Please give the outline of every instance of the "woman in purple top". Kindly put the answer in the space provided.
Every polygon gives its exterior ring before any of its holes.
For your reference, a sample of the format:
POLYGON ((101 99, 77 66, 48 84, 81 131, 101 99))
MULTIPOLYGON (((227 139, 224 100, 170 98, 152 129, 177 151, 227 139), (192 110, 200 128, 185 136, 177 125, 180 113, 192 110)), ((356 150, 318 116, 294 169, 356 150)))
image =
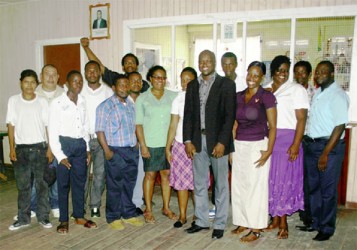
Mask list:
POLYGON ((232 207, 233 223, 238 227, 231 232, 238 235, 247 229, 251 231, 240 239, 243 243, 253 241, 259 238, 261 230, 267 227, 268 223, 268 192, 270 160, 275 140, 277 115, 276 106, 276 99, 272 93, 263 89, 260 85, 264 78, 266 71, 266 66, 263 62, 254 61, 249 65, 246 80, 248 87, 243 91, 237 93, 237 99, 236 121, 233 130, 235 141, 235 151, 232 158, 233 162, 232 169, 232 207))

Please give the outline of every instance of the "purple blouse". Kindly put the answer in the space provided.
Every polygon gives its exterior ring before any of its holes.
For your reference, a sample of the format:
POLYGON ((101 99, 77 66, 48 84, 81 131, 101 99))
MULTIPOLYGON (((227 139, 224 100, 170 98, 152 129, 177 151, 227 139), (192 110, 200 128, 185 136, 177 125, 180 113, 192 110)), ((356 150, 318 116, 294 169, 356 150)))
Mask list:
POLYGON ((257 93, 252 97, 248 103, 245 103, 245 94, 247 90, 242 91, 237 93, 236 99, 237 103, 236 115, 236 119, 238 123, 238 127, 236 133, 236 137, 235 139, 243 141, 256 141, 261 140, 268 136, 268 124, 267 119, 266 110, 270 108, 276 107, 277 103, 275 96, 270 92, 265 90, 260 86, 257 93))

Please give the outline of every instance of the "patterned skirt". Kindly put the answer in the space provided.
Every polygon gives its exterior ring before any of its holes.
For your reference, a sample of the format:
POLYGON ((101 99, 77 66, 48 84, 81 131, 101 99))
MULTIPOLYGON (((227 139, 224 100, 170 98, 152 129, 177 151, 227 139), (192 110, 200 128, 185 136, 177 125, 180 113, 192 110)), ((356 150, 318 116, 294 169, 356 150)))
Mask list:
POLYGON ((289 161, 289 156, 287 152, 294 140, 295 130, 289 129, 277 129, 276 139, 271 159, 271 163, 269 179, 269 212, 273 217, 276 216, 290 215, 299 210, 304 210, 303 176, 303 153, 302 146, 300 145, 298 158, 294 162, 289 161))
POLYGON ((174 140, 172 148, 172 157, 170 173, 170 186, 177 190, 194 190, 193 173, 192 160, 188 158, 185 149, 185 145, 174 140))

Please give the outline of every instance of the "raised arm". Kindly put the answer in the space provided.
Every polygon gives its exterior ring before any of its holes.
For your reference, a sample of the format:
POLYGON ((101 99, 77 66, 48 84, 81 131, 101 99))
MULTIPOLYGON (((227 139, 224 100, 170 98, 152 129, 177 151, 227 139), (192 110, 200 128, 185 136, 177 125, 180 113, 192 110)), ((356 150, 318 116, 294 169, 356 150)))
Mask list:
POLYGON ((85 37, 83 38, 81 38, 80 41, 81 45, 85 52, 89 60, 92 60, 98 62, 100 65, 101 73, 103 76, 105 69, 105 67, 99 59, 93 52, 90 48, 89 45, 89 39, 85 37))

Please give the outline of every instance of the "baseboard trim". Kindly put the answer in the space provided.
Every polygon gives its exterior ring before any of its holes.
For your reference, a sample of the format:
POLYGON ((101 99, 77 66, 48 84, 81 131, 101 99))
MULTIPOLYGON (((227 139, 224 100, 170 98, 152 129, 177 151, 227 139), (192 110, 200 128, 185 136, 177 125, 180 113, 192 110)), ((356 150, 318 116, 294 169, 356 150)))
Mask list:
POLYGON ((357 209, 357 202, 346 202, 345 207, 351 209, 357 209))

